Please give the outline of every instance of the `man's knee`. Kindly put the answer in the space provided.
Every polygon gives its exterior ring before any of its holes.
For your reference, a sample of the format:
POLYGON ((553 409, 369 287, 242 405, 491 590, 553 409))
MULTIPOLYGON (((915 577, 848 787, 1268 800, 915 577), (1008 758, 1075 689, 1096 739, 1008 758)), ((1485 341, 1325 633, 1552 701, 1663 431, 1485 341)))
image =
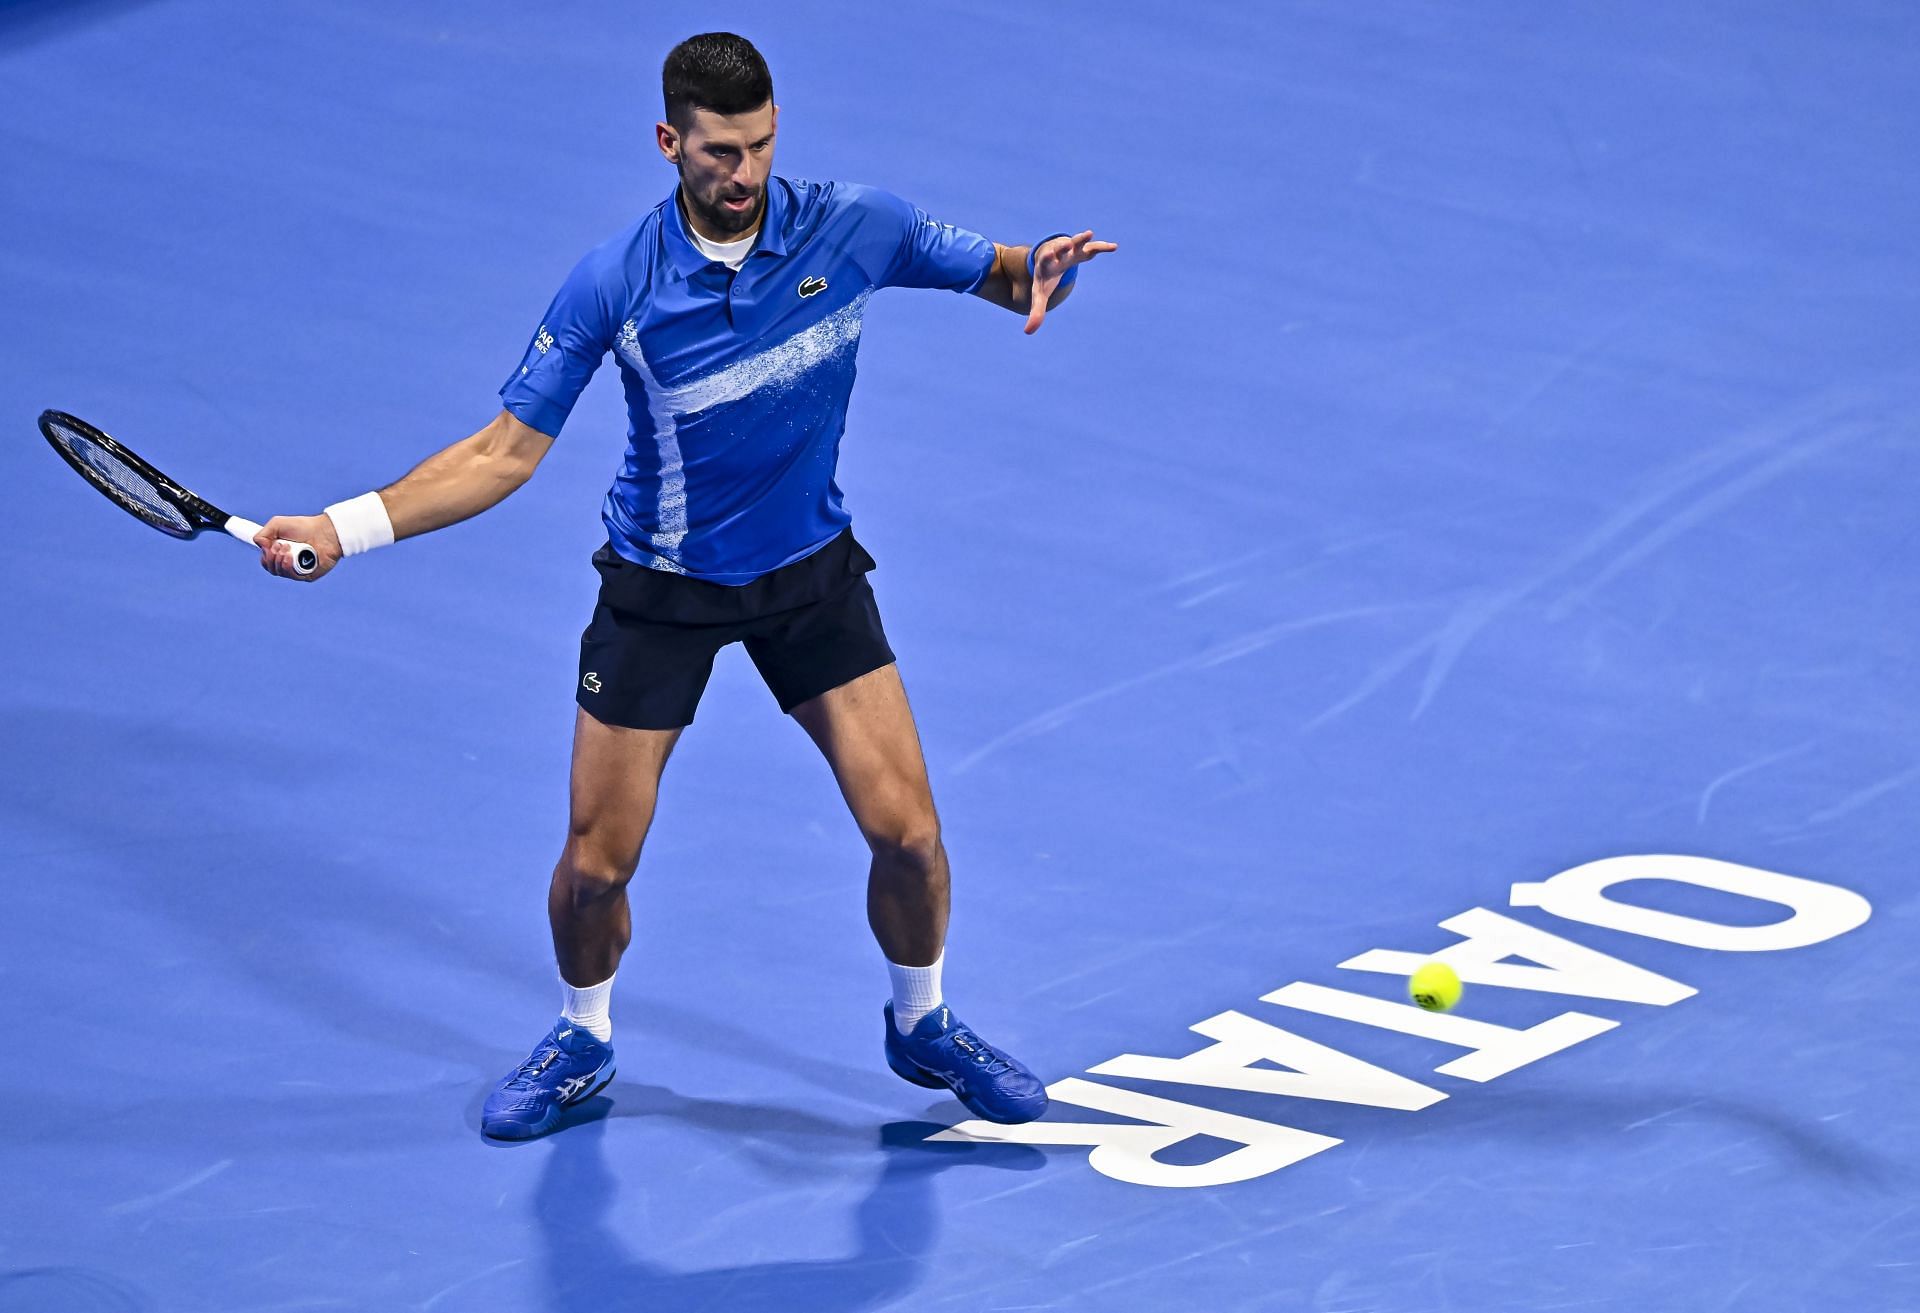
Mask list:
POLYGON ((575 903, 589 903, 617 894, 630 882, 636 869, 639 852, 637 843, 623 842, 613 836, 588 832, 571 831, 559 863, 575 903))
POLYGON ((910 878, 933 879, 944 868, 944 853, 939 822, 931 807, 905 812, 868 832, 867 838, 874 857, 896 873, 910 878))

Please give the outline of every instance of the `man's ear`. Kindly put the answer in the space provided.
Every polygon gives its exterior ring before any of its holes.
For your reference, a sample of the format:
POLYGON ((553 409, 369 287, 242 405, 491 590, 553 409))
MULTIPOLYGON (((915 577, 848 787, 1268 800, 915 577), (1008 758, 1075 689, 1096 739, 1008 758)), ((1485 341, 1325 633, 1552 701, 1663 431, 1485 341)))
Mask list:
POLYGON ((680 135, 668 122, 656 122, 656 142, 659 149, 668 162, 677 166, 680 162, 680 135))

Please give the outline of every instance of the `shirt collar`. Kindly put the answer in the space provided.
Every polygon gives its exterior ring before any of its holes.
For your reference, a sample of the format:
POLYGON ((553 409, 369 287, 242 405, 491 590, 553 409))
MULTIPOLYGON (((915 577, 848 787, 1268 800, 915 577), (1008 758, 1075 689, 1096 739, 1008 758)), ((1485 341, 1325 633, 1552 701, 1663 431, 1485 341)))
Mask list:
MULTIPOLYGON (((676 272, 684 279, 707 267, 711 262, 694 244, 687 231, 676 187, 666 202, 667 214, 664 230, 666 250, 676 272)), ((749 255, 749 261, 763 253, 786 256, 785 224, 789 203, 784 179, 770 175, 766 189, 766 206, 757 239, 749 255)))

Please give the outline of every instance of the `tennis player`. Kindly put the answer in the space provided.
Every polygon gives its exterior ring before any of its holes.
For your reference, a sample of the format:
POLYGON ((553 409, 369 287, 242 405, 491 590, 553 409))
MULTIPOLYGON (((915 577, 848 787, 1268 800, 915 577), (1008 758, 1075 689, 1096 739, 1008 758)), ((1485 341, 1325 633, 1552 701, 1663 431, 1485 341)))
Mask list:
POLYGON ((602 507, 609 542, 593 556, 601 591, 581 645, 567 835, 547 900, 561 987, 560 1020, 484 1102, 482 1132, 511 1140, 541 1135, 614 1076, 610 992, 631 932, 628 890, 655 807, 659 778, 679 735, 692 721, 718 649, 740 641, 779 703, 819 745, 872 852, 866 910, 892 979, 883 1040, 887 1065, 915 1085, 950 1089, 975 1116, 1009 1124, 1038 1118, 1048 1106, 1043 1084, 1022 1064, 963 1024, 946 1004, 941 984, 950 872, 917 732, 866 574, 876 563, 854 538, 834 476, 866 304, 876 289, 905 286, 967 292, 1024 316, 1029 334, 1067 297, 1080 265, 1117 248, 1085 231, 1009 247, 939 221, 876 187, 786 179, 772 173, 778 115, 767 65, 752 44, 737 35, 709 32, 676 45, 663 64, 666 121, 656 124, 657 147, 679 176, 674 193, 574 267, 501 391, 503 410, 481 431, 436 453, 393 485, 328 507, 322 515, 273 517, 257 539, 268 571, 295 579, 285 541, 307 541, 319 555, 316 580, 346 557, 461 521, 499 503, 532 475, 605 355, 618 361, 629 413, 628 450, 602 507))

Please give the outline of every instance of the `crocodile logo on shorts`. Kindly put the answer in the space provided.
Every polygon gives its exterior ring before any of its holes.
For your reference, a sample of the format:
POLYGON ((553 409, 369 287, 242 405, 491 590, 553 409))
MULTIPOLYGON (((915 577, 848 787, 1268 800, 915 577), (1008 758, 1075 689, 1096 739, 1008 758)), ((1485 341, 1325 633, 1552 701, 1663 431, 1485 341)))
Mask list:
POLYGON ((824 277, 810 276, 802 280, 798 286, 798 293, 801 298, 805 299, 827 290, 828 284, 824 277))
POLYGON ((602 689, 602 684, 597 672, 587 672, 582 679, 582 686, 587 692, 599 693, 602 689))

